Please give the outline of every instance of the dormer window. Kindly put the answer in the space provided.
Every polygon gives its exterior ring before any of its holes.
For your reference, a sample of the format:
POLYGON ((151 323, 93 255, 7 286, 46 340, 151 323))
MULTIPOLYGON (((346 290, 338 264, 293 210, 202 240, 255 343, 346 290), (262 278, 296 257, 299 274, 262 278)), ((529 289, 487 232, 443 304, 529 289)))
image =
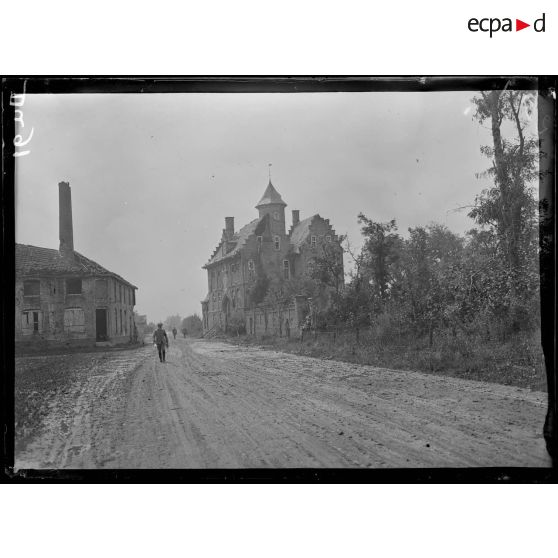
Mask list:
POLYGON ((314 248, 316 247, 317 239, 317 237, 313 235, 311 237, 311 247, 314 248))
POLYGON ((278 236, 274 236, 274 246, 276 251, 280 250, 280 237, 278 236))

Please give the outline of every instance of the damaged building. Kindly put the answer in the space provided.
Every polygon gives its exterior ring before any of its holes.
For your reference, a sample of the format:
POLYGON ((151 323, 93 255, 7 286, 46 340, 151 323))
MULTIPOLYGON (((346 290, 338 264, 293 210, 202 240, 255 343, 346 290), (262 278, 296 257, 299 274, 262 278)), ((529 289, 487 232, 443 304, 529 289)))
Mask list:
POLYGON ((233 217, 226 217, 221 239, 207 263, 202 267, 207 271, 208 293, 202 304, 204 336, 214 331, 227 330, 232 319, 243 320, 247 334, 282 333, 299 327, 308 311, 308 300, 303 296, 294 296, 291 304, 279 311, 254 303, 249 297, 259 279, 266 278, 270 280, 288 281, 292 279, 311 275, 315 259, 326 248, 338 261, 340 272, 340 281, 343 281, 343 250, 338 236, 329 221, 316 214, 301 220, 299 210, 292 210, 292 223, 290 229, 286 229, 285 209, 287 205, 270 180, 256 208, 260 216, 236 231, 233 217))
POLYGON ((28 245, 16 244, 16 298, 15 337, 16 345, 51 345, 55 344, 84 346, 121 344, 131 342, 135 336, 134 311, 136 286, 74 250, 71 193, 69 182, 59 182, 59 250, 28 245))

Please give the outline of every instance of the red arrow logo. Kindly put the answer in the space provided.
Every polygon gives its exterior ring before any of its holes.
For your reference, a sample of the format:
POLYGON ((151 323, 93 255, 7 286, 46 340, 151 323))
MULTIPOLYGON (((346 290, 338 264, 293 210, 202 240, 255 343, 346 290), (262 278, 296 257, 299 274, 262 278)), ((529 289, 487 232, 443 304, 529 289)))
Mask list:
POLYGON ((526 28, 530 26, 531 25, 522 21, 523 20, 516 19, 516 31, 519 31, 526 28))

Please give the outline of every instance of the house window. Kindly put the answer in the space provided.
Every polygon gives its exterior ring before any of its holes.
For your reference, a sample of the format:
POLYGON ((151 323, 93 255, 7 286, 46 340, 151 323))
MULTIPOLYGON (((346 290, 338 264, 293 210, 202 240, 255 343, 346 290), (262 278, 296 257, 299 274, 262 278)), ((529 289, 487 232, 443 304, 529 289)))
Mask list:
POLYGON ((331 237, 330 235, 326 235, 325 238, 326 242, 331 242, 331 237))
POLYGON ((117 334, 118 332, 118 312, 116 308, 114 310, 115 324, 115 328, 114 333, 117 334))
POLYGON ((123 330, 123 318, 122 309, 120 309, 120 334, 122 334, 123 330))
POLYGON ((309 261, 307 264, 307 271, 309 275, 312 275, 314 271, 315 268, 314 263, 313 261, 309 261))
POLYGON ((261 236, 257 236, 257 239, 258 249, 261 249, 263 242, 263 237, 261 236))
POLYGON ((25 335, 29 335, 34 333, 38 333, 42 328, 40 328, 40 311, 27 311, 22 313, 22 333, 25 335))
POLYGON ((85 317, 83 308, 68 308, 64 310, 64 330, 68 333, 85 333, 85 317))
POLYGON ((279 220, 279 213, 278 211, 274 211, 273 214, 273 219, 277 221, 279 220))
POLYGON ((255 273, 255 267, 254 262, 253 260, 249 260, 248 263, 248 271, 249 277, 253 277, 255 273))
POLYGON ((280 238, 279 236, 275 236, 274 238, 274 242, 275 250, 280 250, 280 238))
POLYGON ((24 282, 23 286, 24 290, 24 296, 31 296, 33 297, 40 296, 40 280, 29 280, 24 282))
POLYGON ((290 280, 290 265, 288 260, 284 260, 283 263, 283 267, 284 279, 288 280, 289 278, 290 280))
POLYGON ((127 316, 127 312, 128 311, 124 310, 124 333, 127 334, 127 323, 128 325, 127 316))
POLYGON ((74 278, 72 279, 67 279, 66 282, 66 290, 67 294, 81 294, 82 292, 82 279, 78 278, 74 278))
POLYGON ((311 247, 314 248, 316 247, 317 237, 313 235, 311 237, 311 247))

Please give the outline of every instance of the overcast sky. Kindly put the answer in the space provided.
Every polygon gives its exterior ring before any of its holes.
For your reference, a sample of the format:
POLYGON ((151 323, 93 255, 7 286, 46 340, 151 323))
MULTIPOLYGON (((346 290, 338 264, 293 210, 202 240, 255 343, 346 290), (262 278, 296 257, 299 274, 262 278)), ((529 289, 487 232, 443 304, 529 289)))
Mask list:
POLYGON ((257 216, 255 206, 267 185, 268 163, 272 163, 272 181, 286 203, 287 229, 292 209, 300 209, 302 218, 317 213, 330 220, 339 234, 348 234, 353 246, 361 243, 357 215, 361 211, 374 220, 385 221, 395 218, 403 235, 409 227, 437 221, 460 233, 474 226, 466 212, 454 209, 470 204, 487 183, 474 177, 490 163, 478 152, 481 145, 491 143, 490 131, 472 120, 471 92, 440 92, 432 93, 202 94, 72 95, 27 95, 23 106, 25 131, 34 130, 28 155, 16 159, 16 242, 58 249, 58 181, 71 182, 75 249, 138 286, 137 310, 155 321, 173 314, 201 313, 201 302, 207 291, 206 271, 202 269, 220 238, 225 216, 234 216, 236 230, 257 216))

